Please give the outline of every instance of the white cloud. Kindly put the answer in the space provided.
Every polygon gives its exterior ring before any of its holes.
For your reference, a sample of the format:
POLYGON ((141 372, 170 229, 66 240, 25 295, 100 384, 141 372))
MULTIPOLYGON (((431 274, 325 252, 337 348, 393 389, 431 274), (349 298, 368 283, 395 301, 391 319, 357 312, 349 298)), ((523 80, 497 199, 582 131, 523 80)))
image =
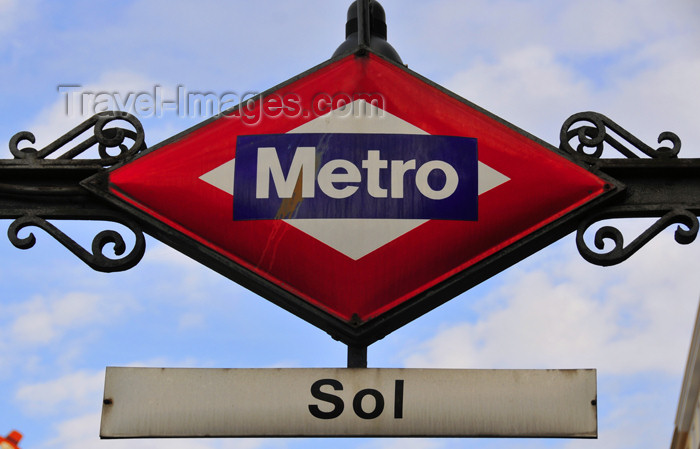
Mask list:
MULTIPOLYGON (((663 389, 659 391, 656 385, 648 383, 649 388, 642 387, 624 396, 608 396, 607 404, 599 402, 599 437, 594 446, 596 449, 651 448, 669 447, 673 432, 673 412, 666 407, 668 390, 663 389), (601 416, 600 411, 603 409, 607 412, 601 416)), ((590 449, 592 445, 584 440, 574 440, 563 446, 567 449, 590 449)))
POLYGON ((8 321, 7 327, 10 331, 5 337, 8 343, 23 345, 46 345, 60 341, 65 335, 78 329, 83 330, 92 326, 111 322, 130 306, 127 300, 113 301, 109 297, 95 293, 72 292, 57 296, 35 296, 27 301, 11 304, 5 307, 5 316, 8 321))
POLYGON ((574 51, 589 53, 604 53, 628 48, 632 45, 652 39, 663 33, 667 33, 670 28, 678 26, 680 20, 685 18, 672 8, 669 4, 678 3, 673 1, 661 4, 652 0, 626 0, 611 2, 603 0, 588 1, 580 0, 568 2, 566 7, 560 10, 554 30, 560 37, 559 42, 553 42, 562 53, 573 47, 574 51))
MULTIPOLYGON (((480 60, 468 69, 457 73, 445 85, 460 95, 554 145, 559 143, 559 127, 573 113, 590 110, 603 113, 652 148, 658 148, 657 138, 662 131, 673 131, 682 139, 683 147, 680 157, 697 157, 699 153, 700 129, 697 125, 700 112, 700 91, 697 87, 697 80, 700 75, 700 58, 691 56, 680 59, 666 60, 657 49, 646 51, 632 72, 625 70, 607 78, 605 86, 597 86, 584 74, 574 69, 571 64, 558 59, 551 49, 542 47, 527 47, 506 54, 493 61, 480 60)), ((605 157, 618 157, 618 153, 613 151, 605 157)), ((634 146, 623 141, 630 149, 634 146)), ((668 41, 664 48, 673 44, 668 41)))
MULTIPOLYGON (((19 11, 20 6, 22 6, 18 0, 0 0, 0 36, 1 36, 16 28, 21 18, 19 11)), ((31 8, 30 4, 25 6, 31 8)))
POLYGON ((16 340, 25 343, 33 343, 46 344, 53 340, 56 336, 56 331, 52 323, 52 319, 50 313, 43 308, 40 300, 36 300, 31 303, 26 305, 27 309, 25 313, 16 318, 11 328, 12 334, 16 340))
POLYGON ((55 425, 58 435, 54 438, 44 443, 41 447, 48 449, 57 447, 65 449, 93 449, 97 444, 101 415, 99 412, 85 415, 63 421, 55 425))
POLYGON ((104 371, 94 372, 79 371, 48 382, 25 385, 18 389, 15 398, 21 408, 32 415, 51 415, 59 412, 64 416, 72 411, 81 410, 85 408, 92 408, 100 404, 101 393, 104 385, 104 371))
POLYGON ((231 284, 228 280, 185 255, 164 244, 151 241, 141 264, 160 268, 172 274, 166 281, 152 285, 160 297, 176 298, 183 300, 182 304, 195 306, 197 309, 187 312, 181 319, 181 328, 191 327, 201 323, 202 316, 200 312, 200 304, 202 300, 213 301, 210 293, 223 284, 230 285, 234 290, 240 287, 231 284))
POLYGON ((660 2, 645 1, 497 2, 468 1, 458 3, 446 0, 425 5, 419 26, 427 29, 415 45, 432 44, 418 62, 437 66, 434 70, 445 74, 442 83, 451 90, 552 144, 558 145, 560 125, 573 113, 590 110, 604 113, 651 146, 656 146, 657 135, 666 130, 675 131, 686 144, 681 156, 691 157, 698 153, 687 150, 698 146, 700 135, 697 119, 700 113, 700 91, 697 87, 700 65, 696 50, 700 44, 700 31, 696 25, 700 12, 700 5, 682 1, 660 2))
POLYGON ((10 307, 12 319, 10 326, 12 339, 19 344, 48 344, 59 339, 69 331, 95 324, 107 322, 121 312, 123 305, 109 301, 103 296, 90 293, 72 292, 59 297, 45 297, 37 296, 23 303, 10 307))
POLYGON ((205 327, 206 319, 204 315, 200 313, 190 312, 191 313, 186 313, 180 316, 178 325, 178 329, 182 331, 189 330, 201 329, 205 327))
POLYGON ((200 266, 200 264, 189 257, 177 251, 169 246, 159 242, 153 241, 151 245, 149 245, 144 256, 144 262, 166 264, 180 267, 190 269, 200 266))
POLYGON ((406 358, 406 365, 414 367, 511 368, 597 368, 604 374, 629 374, 639 372, 659 372, 678 375, 682 372, 687 354, 687 347, 700 292, 687 259, 699 251, 689 251, 665 240, 663 236, 619 267, 606 269, 587 266, 585 262, 567 257, 548 257, 551 251, 536 257, 537 263, 529 262, 507 274, 505 285, 481 300, 473 307, 480 314, 476 321, 448 325, 406 358), (666 273, 668 269, 675 270, 672 278, 666 273))
POLYGON ((0 0, 0 14, 2 14, 6 13, 11 10, 17 6, 17 0, 0 0))
MULTIPOLYGON (((133 106, 137 95, 144 92, 146 97, 156 98, 154 88, 158 84, 138 73, 126 71, 105 71, 96 82, 82 85, 64 81, 56 83, 56 101, 39 112, 26 129, 35 135, 36 141, 33 145, 29 142, 21 142, 20 148, 30 147, 40 150, 71 130, 98 112, 106 110, 124 110, 140 117, 133 106)), ((72 148, 94 133, 90 127, 83 135, 78 136, 71 142, 48 158, 53 158, 72 148)), ((176 87, 163 86, 161 98, 170 99, 175 97, 173 92, 176 87)), ((146 111, 147 117, 157 113, 155 107, 146 111)), ((96 151, 92 150, 89 157, 97 157, 96 151)))
POLYGON ((557 60, 555 54, 547 47, 533 46, 519 49, 504 55, 496 61, 490 62, 482 60, 473 65, 469 69, 458 73, 445 83, 446 87, 478 105, 536 135, 540 135, 561 123, 569 116, 564 116, 570 104, 586 104, 591 87, 585 79, 557 60))
MULTIPOLYGON (((604 0, 576 0, 564 2, 540 0, 526 2, 474 0, 458 2, 451 0, 443 0, 424 3, 407 9, 402 15, 407 20, 421 18, 417 23, 411 23, 418 40, 418 46, 422 43, 438 54, 453 54, 464 55, 482 53, 499 54, 511 52, 523 46, 538 45, 548 46, 559 54, 579 56, 609 54, 615 54, 657 39, 661 36, 697 33, 695 19, 700 11, 698 5, 686 0, 676 0, 660 3, 653 0, 624 0, 612 2, 604 0)), ((386 10, 401 8, 404 3, 387 1, 385 5, 386 10)))
POLYGON ((683 144, 679 157, 688 158, 700 156, 700 127, 698 126, 700 113, 700 89, 697 81, 700 76, 700 57, 688 55, 688 57, 671 61, 661 60, 651 68, 641 71, 632 77, 619 77, 615 83, 615 92, 607 92, 599 97, 600 103, 610 110, 611 118, 640 138, 648 145, 657 148, 657 136, 663 131, 673 131, 680 137, 683 144))
POLYGON ((55 427, 56 436, 36 448, 41 449, 93 449, 97 447, 104 447, 110 449, 242 449, 282 448, 287 446, 286 440, 244 439, 223 440, 219 439, 170 439, 100 440, 98 436, 100 427, 101 413, 90 413, 60 422, 55 427))

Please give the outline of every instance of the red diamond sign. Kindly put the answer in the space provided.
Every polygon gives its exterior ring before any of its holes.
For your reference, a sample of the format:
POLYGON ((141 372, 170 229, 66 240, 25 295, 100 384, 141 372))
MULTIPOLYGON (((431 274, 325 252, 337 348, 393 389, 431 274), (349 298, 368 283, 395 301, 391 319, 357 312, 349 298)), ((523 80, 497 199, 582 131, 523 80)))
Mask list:
POLYGON ((88 181, 85 186, 139 216, 153 235, 348 343, 370 343, 570 232, 576 216, 620 189, 617 185, 581 166, 557 150, 394 63, 372 54, 334 59, 267 92, 243 105, 155 146, 142 155, 88 181))

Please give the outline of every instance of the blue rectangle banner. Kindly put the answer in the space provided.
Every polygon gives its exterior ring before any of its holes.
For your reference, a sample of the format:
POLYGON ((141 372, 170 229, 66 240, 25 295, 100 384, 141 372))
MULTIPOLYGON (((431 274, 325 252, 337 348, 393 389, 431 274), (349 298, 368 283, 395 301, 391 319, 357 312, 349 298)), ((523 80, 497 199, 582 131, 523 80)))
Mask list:
POLYGON ((357 134, 341 133, 296 134, 239 135, 237 139, 234 182, 234 220, 383 218, 404 219, 478 220, 478 173, 477 142, 475 138, 448 136, 391 134, 357 134))

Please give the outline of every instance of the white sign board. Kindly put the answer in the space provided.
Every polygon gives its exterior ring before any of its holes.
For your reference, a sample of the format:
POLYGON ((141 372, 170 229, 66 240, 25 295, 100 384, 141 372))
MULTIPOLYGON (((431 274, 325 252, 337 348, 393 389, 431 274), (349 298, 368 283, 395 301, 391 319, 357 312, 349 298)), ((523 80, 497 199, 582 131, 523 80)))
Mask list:
POLYGON ((105 391, 100 434, 102 438, 216 437, 338 437, 342 436, 469 437, 566 437, 597 438, 596 370, 441 370, 419 369, 201 369, 121 368, 109 367, 106 373, 105 391))

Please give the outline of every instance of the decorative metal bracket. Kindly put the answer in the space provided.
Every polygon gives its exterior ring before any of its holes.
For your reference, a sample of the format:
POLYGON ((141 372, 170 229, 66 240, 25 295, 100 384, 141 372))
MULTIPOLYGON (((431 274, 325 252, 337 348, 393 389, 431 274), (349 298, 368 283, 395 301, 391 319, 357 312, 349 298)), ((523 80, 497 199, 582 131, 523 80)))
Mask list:
POLYGON ((9 148, 15 159, 46 165, 56 165, 62 162, 70 161, 70 166, 99 164, 104 167, 109 166, 126 159, 145 149, 145 133, 139 120, 129 113, 118 111, 107 111, 96 114, 85 121, 41 150, 28 147, 20 149, 18 144, 23 141, 28 141, 33 145, 36 141, 35 136, 30 132, 24 131, 16 134, 10 139, 9 148), (84 133, 93 126, 93 135, 65 152, 54 159, 46 159, 84 133), (98 146, 99 159, 76 159, 97 144, 98 146), (117 127, 107 127, 107 125, 116 121, 124 121, 130 124, 134 130, 117 127), (117 148, 119 153, 113 156, 109 154, 108 148, 117 148), (125 142, 128 138, 133 142, 131 146, 127 147, 125 142))
POLYGON ((672 132, 663 132, 659 135, 658 144, 667 141, 672 143, 673 147, 660 147, 655 149, 647 145, 616 123, 604 115, 594 112, 583 112, 572 115, 564 122, 560 134, 561 149, 571 154, 594 164, 601 159, 604 152, 606 143, 615 149, 622 155, 631 159, 636 159, 640 157, 626 145, 617 140, 614 134, 618 135, 639 151, 651 158, 665 159, 676 158, 680 152, 681 146, 680 138, 672 132), (579 143, 575 150, 571 144, 571 139, 578 138, 579 143), (593 152, 587 152, 586 148, 593 149, 593 152))
POLYGON ((108 167, 134 156, 146 148, 144 130, 138 119, 132 115, 122 112, 102 112, 88 119, 63 136, 40 150, 30 147, 19 148, 23 142, 36 143, 35 136, 29 132, 20 132, 11 138, 9 148, 15 159, 0 161, 0 218, 15 218, 8 230, 9 241, 19 249, 32 248, 37 240, 32 232, 26 237, 19 237, 20 230, 31 226, 41 228, 95 270, 106 272, 122 271, 134 267, 141 259, 145 251, 145 239, 142 228, 129 217, 96 198, 79 185, 81 181, 108 167), (124 238, 117 230, 103 230, 93 238, 91 252, 85 249, 51 223, 48 219, 67 220, 94 220, 118 223, 127 228, 134 234, 134 243, 129 252, 124 238), (111 244, 116 257, 108 257, 104 250, 111 244), (91 149, 96 147, 97 157, 89 157, 91 149))
POLYGON ((94 270, 104 272, 124 271, 133 267, 140 261, 145 252, 145 240, 143 232, 132 222, 117 216, 113 217, 113 222, 118 222, 129 228, 135 234, 135 244, 131 251, 125 255, 127 247, 124 238, 115 230, 105 230, 98 233, 93 239, 91 252, 82 247, 55 226, 43 218, 32 214, 28 214, 16 219, 10 226, 8 230, 8 236, 11 243, 19 249, 29 249, 35 245, 36 239, 32 233, 23 238, 18 235, 23 228, 30 226, 41 228, 54 238, 94 270), (116 256, 124 256, 115 259, 104 255, 104 248, 110 244, 114 244, 114 252, 116 256))
MULTIPOLYGON (((40 150, 29 147, 19 148, 23 142, 35 143, 35 135, 22 131, 11 138, 9 146, 14 159, 0 161, 0 218, 14 219, 8 230, 9 240, 20 249, 32 248, 36 240, 33 234, 23 237, 18 236, 22 229, 33 226, 44 230, 96 271, 110 272, 126 270, 136 265, 143 257, 145 246, 143 225, 81 187, 80 182, 113 165, 131 158, 146 149, 143 127, 135 116, 123 112, 103 112, 88 119, 66 134, 40 150), (128 252, 125 240, 117 230, 106 230, 98 233, 93 239, 91 251, 86 250, 47 220, 98 220, 121 224, 134 235, 132 248, 128 252), (115 257, 105 256, 105 247, 112 245, 115 257), (97 157, 86 157, 90 150, 97 147, 97 157), (82 137, 84 139, 65 150, 68 145, 82 137)), ((597 169, 625 185, 624 193, 614 200, 604 203, 581 221, 577 227, 576 243, 582 257, 593 264, 610 266, 626 260, 662 231, 672 225, 679 224, 674 237, 678 243, 687 244, 694 241, 700 230, 700 159, 679 159, 681 140, 670 131, 659 134, 658 144, 669 142, 669 146, 651 147, 605 116, 594 112, 582 112, 574 115, 564 122, 560 135, 560 150, 569 154, 584 164, 597 169), (621 230, 606 224, 595 231, 592 241, 597 251, 592 248, 584 235, 602 220, 634 217, 654 217, 659 219, 644 232, 626 245, 621 230), (608 149, 616 150, 616 158, 603 158, 608 149)))
POLYGON ((573 115, 563 124, 560 135, 560 149, 620 181, 626 186, 624 194, 618 203, 605 205, 584 219, 578 226, 576 238, 577 246, 582 257, 593 264, 608 266, 620 263, 630 257, 662 231, 672 225, 678 224, 675 234, 675 240, 684 245, 694 241, 700 230, 700 225, 697 217, 700 213, 700 159, 677 159, 682 143, 676 134, 669 132, 660 133, 658 143, 670 142, 671 146, 650 147, 606 116, 593 112, 584 112, 573 115), (610 218, 650 217, 659 218, 655 223, 626 246, 623 235, 618 228, 609 225, 601 227, 594 233, 593 243, 599 252, 592 249, 584 236, 588 230, 601 221, 610 218), (617 150, 617 158, 602 158, 607 148, 617 150), (606 249, 606 241, 612 242, 612 248, 606 249), (649 157, 643 159, 638 153, 649 157))

